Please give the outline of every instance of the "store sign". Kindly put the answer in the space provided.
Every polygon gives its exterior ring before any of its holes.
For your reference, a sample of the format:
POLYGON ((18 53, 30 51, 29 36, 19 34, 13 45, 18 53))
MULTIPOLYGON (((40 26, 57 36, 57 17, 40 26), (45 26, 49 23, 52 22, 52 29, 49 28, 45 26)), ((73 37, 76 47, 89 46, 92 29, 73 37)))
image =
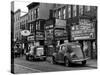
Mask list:
POLYGON ((71 31, 72 40, 76 40, 87 39, 95 39, 95 28, 93 23, 89 23, 85 25, 80 25, 72 26, 71 31))
POLYGON ((66 28, 66 20, 64 20, 56 19, 55 28, 66 28))
POLYGON ((23 30, 22 32, 21 30, 21 35, 26 36, 30 35, 30 31, 28 30, 23 30))
POLYGON ((59 40, 67 40, 69 38, 67 37, 57 37, 54 39, 59 40))
POLYGON ((80 19, 79 21, 79 25, 88 25, 90 22, 90 20, 88 19, 80 19))
POLYGON ((48 39, 49 38, 53 39, 53 29, 49 29, 45 31, 46 38, 48 39))
POLYGON ((46 26, 46 30, 47 29, 53 28, 53 25, 50 25, 46 26))
POLYGON ((30 41, 34 40, 34 36, 30 36, 26 39, 29 41, 30 41))
POLYGON ((44 39, 43 32, 36 32, 36 40, 43 40, 44 39))
POLYGON ((65 30, 60 30, 56 29, 55 31, 55 35, 56 37, 59 36, 67 36, 67 31, 65 30))

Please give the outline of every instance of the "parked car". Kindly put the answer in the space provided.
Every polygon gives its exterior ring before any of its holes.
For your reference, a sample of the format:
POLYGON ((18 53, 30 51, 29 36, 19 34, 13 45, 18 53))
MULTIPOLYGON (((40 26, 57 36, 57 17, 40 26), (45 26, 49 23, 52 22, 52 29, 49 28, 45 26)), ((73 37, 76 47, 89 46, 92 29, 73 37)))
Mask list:
POLYGON ((85 52, 81 49, 81 45, 78 43, 65 43, 67 44, 63 44, 57 47, 57 51, 53 53, 52 57, 52 61, 54 64, 58 62, 60 63, 64 63, 65 66, 71 66, 72 63, 82 62, 82 65, 85 65, 87 60, 88 59, 90 58, 86 57, 85 52))
POLYGON ((32 60, 37 59, 46 60, 46 56, 44 54, 44 47, 42 46, 37 46, 35 47, 28 52, 26 54, 26 60, 32 60))

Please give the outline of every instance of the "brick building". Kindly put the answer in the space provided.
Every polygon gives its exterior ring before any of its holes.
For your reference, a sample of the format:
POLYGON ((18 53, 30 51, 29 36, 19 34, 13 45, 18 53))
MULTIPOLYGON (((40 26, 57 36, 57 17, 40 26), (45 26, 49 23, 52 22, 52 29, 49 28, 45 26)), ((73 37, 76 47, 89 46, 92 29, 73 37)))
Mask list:
POLYGON ((52 4, 44 3, 32 2, 34 3, 32 3, 27 6, 28 8, 28 21, 29 29, 31 32, 31 36, 28 37, 33 37, 32 41, 31 42, 35 43, 33 44, 44 45, 45 38, 44 29, 45 20, 48 19, 49 19, 50 9, 54 8, 53 7, 52 4))
POLYGON ((17 40, 21 40, 20 27, 20 20, 21 10, 19 8, 18 10, 14 12, 14 39, 17 40))
POLYGON ((96 58, 97 54, 96 55, 97 51, 97 48, 96 50, 97 44, 97 30, 96 32, 97 28, 97 8, 96 6, 92 6, 78 5, 61 4, 60 4, 56 4, 54 9, 52 10, 53 14, 53 16, 55 19, 54 24, 53 22, 54 26, 54 30, 53 28, 54 36, 54 40, 55 40, 60 44, 67 40, 68 43, 68 41, 71 42, 77 42, 81 43, 82 47, 82 49, 88 51, 86 52, 87 56, 88 56, 92 58, 96 58), (60 31, 61 33, 61 30, 59 29, 60 30, 57 33, 55 30, 57 25, 57 29, 60 24, 60 29, 61 28, 63 28, 62 25, 63 27, 65 23, 66 26, 65 26, 67 33, 66 32, 67 36, 65 36, 67 38, 64 38, 63 34, 65 35, 64 33, 65 31, 62 32, 62 34, 63 35, 59 35, 59 32, 60 31), (58 33, 59 37, 56 37, 56 33, 57 35, 58 33), (63 22, 66 21, 66 23, 63 22))

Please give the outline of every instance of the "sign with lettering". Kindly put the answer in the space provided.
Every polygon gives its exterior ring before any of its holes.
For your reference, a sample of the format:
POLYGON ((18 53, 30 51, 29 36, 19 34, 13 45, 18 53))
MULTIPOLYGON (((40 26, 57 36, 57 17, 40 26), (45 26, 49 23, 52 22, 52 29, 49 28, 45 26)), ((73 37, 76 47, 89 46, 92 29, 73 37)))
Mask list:
POLYGON ((59 27, 63 28, 66 28, 66 20, 64 20, 56 19, 55 28, 61 28, 59 27))
POLYGON ((34 40, 34 36, 30 36, 26 39, 29 41, 34 40))
POLYGON ((53 25, 48 25, 44 28, 47 29, 53 28, 53 25))
POLYGON ((44 39, 44 35, 43 32, 36 32, 36 40, 43 40, 44 39))
POLYGON ((62 30, 56 29, 55 32, 55 37, 60 36, 67 36, 67 31, 66 30, 62 30))
POLYGON ((46 39, 51 38, 49 39, 53 39, 53 29, 49 29, 45 31, 45 35, 46 39))
POLYGON ((23 30, 22 32, 21 30, 21 35, 26 36, 30 35, 30 31, 28 30, 23 30))
POLYGON ((71 39, 74 40, 88 39, 95 39, 95 28, 93 23, 89 23, 85 25, 76 25, 71 27, 71 39))

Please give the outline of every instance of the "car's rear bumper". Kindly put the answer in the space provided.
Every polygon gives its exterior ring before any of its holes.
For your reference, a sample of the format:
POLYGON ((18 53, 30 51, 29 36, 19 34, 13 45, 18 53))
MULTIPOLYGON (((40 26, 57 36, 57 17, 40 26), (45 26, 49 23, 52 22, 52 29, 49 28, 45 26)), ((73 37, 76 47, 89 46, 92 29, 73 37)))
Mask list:
POLYGON ((81 62, 89 59, 90 58, 86 58, 84 59, 77 59, 71 61, 73 62, 81 62))

